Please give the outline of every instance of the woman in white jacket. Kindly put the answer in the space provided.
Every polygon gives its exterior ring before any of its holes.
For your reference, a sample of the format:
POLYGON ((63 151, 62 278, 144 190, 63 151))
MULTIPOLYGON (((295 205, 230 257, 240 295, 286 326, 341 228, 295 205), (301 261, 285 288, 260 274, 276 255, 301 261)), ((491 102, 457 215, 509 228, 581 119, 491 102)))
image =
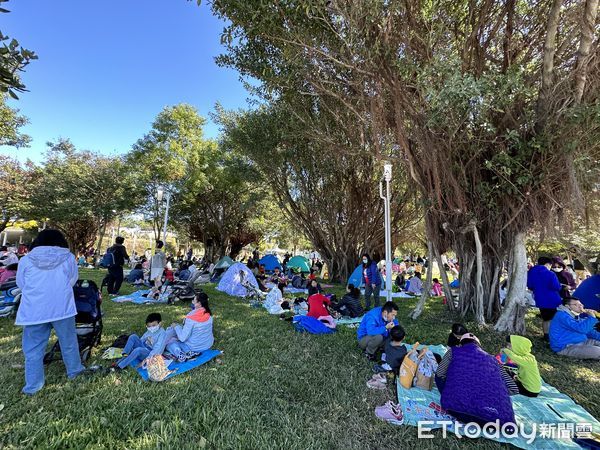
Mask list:
POLYGON ((65 238, 59 231, 48 229, 41 231, 33 243, 31 251, 21 259, 18 268, 16 281, 22 292, 21 303, 18 310, 15 324, 23 326, 22 341, 22 348, 25 358, 25 385, 22 392, 31 396, 42 388, 45 380, 43 358, 52 329, 54 329, 59 341, 63 360, 69 378, 73 378, 85 370, 80 358, 75 323, 76 308, 73 292, 73 286, 78 278, 78 271, 74 255, 69 250, 65 238))

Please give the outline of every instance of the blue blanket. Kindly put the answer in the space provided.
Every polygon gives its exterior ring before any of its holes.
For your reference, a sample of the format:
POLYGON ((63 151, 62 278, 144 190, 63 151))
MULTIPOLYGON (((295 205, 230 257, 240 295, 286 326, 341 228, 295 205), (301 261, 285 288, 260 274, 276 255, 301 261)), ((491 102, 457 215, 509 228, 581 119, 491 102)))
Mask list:
POLYGON ((298 315, 293 317, 293 323, 296 331, 303 332, 307 332, 313 334, 330 334, 335 332, 336 330, 328 327, 316 318, 307 316, 298 315))
MULTIPOLYGON (((168 379, 178 375, 186 372, 206 363, 216 357, 222 354, 219 350, 210 349, 203 352, 195 358, 182 363, 175 361, 170 364, 168 368, 169 370, 176 371, 168 375, 165 379, 168 379)), ((137 370, 141 377, 146 381, 148 381, 148 375, 146 369, 138 368, 137 370)))
MULTIPOLYGON (((594 431, 600 432, 600 424, 597 420, 565 394, 560 393, 557 389, 543 382, 541 394, 536 398, 531 398, 520 395, 511 396, 516 419, 518 425, 523 424, 527 434, 531 433, 533 423, 537 425, 537 435, 534 441, 528 444, 526 437, 506 439, 501 437, 494 440, 511 444, 519 448, 528 449, 577 449, 581 448, 570 439, 558 439, 558 430, 562 428, 574 428, 579 424, 591 424, 594 431), (546 431, 539 424, 551 424, 554 430, 546 431), (557 438, 553 439, 548 438, 551 431, 557 438)), ((428 420, 436 423, 427 426, 431 428, 442 428, 438 421, 454 420, 445 414, 440 405, 440 394, 435 385, 431 392, 417 388, 405 389, 397 382, 398 401, 403 409, 406 425, 417 426, 419 421, 428 420)), ((428 346, 435 353, 443 354, 446 350, 443 345, 428 346)))
POLYGON ((151 290, 139 290, 130 294, 113 298, 112 297, 112 301, 119 303, 126 302, 131 302, 136 304, 155 303, 166 303, 166 299, 164 295, 162 300, 161 297, 157 300, 151 298, 143 297, 143 295, 148 294, 151 290))

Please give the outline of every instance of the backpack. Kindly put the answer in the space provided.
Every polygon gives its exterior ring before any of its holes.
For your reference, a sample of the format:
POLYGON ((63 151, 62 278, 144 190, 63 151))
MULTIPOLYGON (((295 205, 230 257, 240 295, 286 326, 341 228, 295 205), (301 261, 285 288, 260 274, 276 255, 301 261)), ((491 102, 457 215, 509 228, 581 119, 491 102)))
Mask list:
POLYGON ((115 257, 112 249, 108 249, 106 253, 104 254, 100 263, 100 267, 107 268, 111 267, 115 265, 115 257))

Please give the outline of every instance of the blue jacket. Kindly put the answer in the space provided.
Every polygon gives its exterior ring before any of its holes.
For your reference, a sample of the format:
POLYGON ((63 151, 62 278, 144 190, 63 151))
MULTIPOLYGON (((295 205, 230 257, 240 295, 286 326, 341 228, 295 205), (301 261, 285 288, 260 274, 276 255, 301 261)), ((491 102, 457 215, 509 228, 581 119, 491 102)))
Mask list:
MULTIPOLYGON (((367 274, 369 280, 369 284, 374 284, 378 286, 382 285, 382 279, 381 277, 375 261, 371 261, 370 265, 366 268, 367 274)), ((364 268, 363 266, 362 273, 362 280, 365 285, 367 284, 365 279, 364 268)))
POLYGON ((555 352, 559 352, 565 349, 568 345, 577 344, 584 342, 588 339, 593 339, 600 340, 600 333, 593 328, 598 323, 597 319, 586 314, 582 314, 576 318, 571 315, 566 307, 560 306, 551 323, 549 331, 550 345, 551 349, 555 352))
POLYGON ((532 290, 534 299, 538 308, 557 308, 561 303, 561 298, 560 293, 561 285, 555 273, 549 270, 545 266, 537 265, 530 269, 527 275, 527 287, 532 290))
MULTIPOLYGON (((366 313, 361 321, 357 333, 358 340, 367 335, 373 336, 378 335, 382 335, 385 339, 389 333, 385 327, 388 322, 383 319, 382 314, 382 307, 376 307, 366 313)), ((393 320, 394 324, 398 325, 397 320, 393 320)))

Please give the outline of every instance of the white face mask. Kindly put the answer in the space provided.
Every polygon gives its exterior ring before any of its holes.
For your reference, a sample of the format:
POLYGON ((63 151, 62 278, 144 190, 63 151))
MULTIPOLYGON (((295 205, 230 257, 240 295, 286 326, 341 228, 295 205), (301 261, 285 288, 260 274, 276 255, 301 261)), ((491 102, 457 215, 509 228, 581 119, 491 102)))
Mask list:
POLYGON ((556 272, 561 272, 563 269, 559 267, 551 269, 556 272))
POLYGON ((151 333, 153 333, 159 330, 160 326, 161 325, 157 325, 155 326, 151 326, 147 327, 147 330, 151 333))
POLYGON ((366 264, 368 263, 368 260, 367 259, 363 259, 363 263, 366 264))

